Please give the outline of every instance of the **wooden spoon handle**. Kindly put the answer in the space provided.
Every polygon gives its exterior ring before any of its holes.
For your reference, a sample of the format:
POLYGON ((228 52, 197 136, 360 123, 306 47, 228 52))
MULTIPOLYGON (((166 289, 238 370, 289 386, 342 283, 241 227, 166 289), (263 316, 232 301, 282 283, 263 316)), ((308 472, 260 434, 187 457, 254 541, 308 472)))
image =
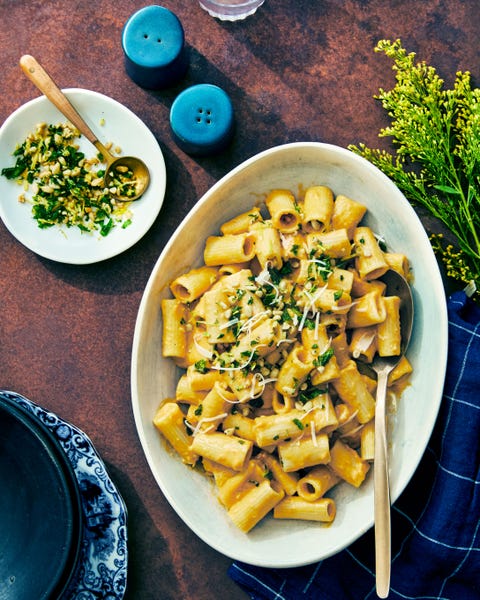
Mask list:
POLYGON ((23 55, 20 60, 20 65, 25 74, 34 84, 62 113, 91 143, 96 145, 97 138, 90 128, 74 107, 52 79, 35 58, 29 55, 23 55))
POLYGON ((386 394, 388 370, 384 369, 378 373, 376 403, 375 424, 374 461, 374 504, 375 538, 376 578, 376 587, 377 595, 381 598, 385 598, 389 595, 391 559, 391 535, 388 455, 386 429, 386 394))

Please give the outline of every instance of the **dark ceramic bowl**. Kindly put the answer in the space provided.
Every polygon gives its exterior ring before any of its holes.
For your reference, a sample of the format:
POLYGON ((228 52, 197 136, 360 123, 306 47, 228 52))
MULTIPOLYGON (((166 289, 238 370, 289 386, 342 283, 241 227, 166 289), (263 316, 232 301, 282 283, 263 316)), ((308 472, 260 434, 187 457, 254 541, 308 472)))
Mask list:
POLYGON ((0 600, 16 598, 54 599, 61 597, 73 574, 78 560, 82 535, 82 515, 78 485, 72 467, 58 442, 51 433, 36 417, 19 406, 10 398, 0 393, 0 600))

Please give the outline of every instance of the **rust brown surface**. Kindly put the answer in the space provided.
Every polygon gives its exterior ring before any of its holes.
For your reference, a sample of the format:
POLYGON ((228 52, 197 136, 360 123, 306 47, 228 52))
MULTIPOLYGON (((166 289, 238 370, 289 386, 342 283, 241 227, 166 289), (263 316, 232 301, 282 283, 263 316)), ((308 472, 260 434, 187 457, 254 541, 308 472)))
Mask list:
MULTIPOLYGON (((267 0, 256 15, 236 24, 216 22, 193 1, 164 0, 162 4, 176 12, 184 26, 191 64, 185 79, 173 88, 156 93, 139 88, 125 74, 120 39, 122 26, 131 14, 146 4, 128 0, 100 0, 93 2, 38 0, 0 0, 0 45, 3 68, 0 80, 0 122, 23 103, 39 94, 18 68, 18 58, 26 52, 35 55, 62 87, 80 87, 107 94, 130 108, 148 125, 160 143, 166 161, 168 181, 166 197, 160 216, 145 237, 134 248, 111 260, 91 266, 69 266, 42 259, 18 243, 0 222, 0 388, 16 390, 82 428, 93 440, 125 500, 129 510, 129 548, 128 599, 198 600, 247 597, 226 576, 231 560, 216 553, 195 536, 174 513, 154 481, 141 450, 132 415, 130 395, 130 357, 135 320, 142 292, 156 259, 177 225, 197 199, 220 177, 249 156, 279 143, 308 140, 329 142, 343 146, 361 141, 377 146, 377 132, 387 119, 372 97, 380 86, 390 87, 394 80, 388 60, 372 51, 378 39, 401 37, 405 47, 436 66, 440 75, 450 82, 456 70, 470 70, 477 84, 480 77, 480 50, 477 0, 343 0, 267 0), (235 108, 237 128, 232 146, 219 157, 194 159, 181 152, 172 141, 168 123, 169 109, 177 93, 189 85, 202 82, 218 84, 230 94, 235 108)), ((427 228, 436 226, 425 218, 427 228)))

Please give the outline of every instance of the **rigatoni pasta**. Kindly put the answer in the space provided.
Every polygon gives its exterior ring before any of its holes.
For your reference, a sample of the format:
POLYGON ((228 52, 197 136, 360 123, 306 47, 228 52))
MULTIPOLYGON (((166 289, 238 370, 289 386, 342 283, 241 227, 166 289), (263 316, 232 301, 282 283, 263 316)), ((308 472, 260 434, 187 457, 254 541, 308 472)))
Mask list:
MULTIPOLYGON (((330 492, 340 483, 361 487, 372 464, 376 380, 369 366, 375 357, 400 354, 400 298, 386 295, 382 275, 390 268, 409 276, 408 258, 402 253, 386 250, 373 230, 362 223, 367 207, 353 199, 337 194, 324 185, 314 185, 295 195, 291 190, 275 189, 266 195, 264 206, 256 206, 221 225, 219 235, 212 235, 205 241, 204 264, 179 275, 169 285, 174 297, 162 300, 163 332, 162 352, 184 370, 178 381, 175 398, 163 399, 152 422, 186 464, 200 466, 217 486, 217 497, 235 524, 246 533, 270 513, 277 519, 304 519, 330 523, 338 511, 330 492)), ((390 395, 400 395, 412 368, 405 357, 389 377, 390 395)))
POLYGON ((303 205, 303 229, 307 232, 318 231, 322 231, 329 228, 334 208, 334 196, 332 190, 326 186, 312 186, 306 190, 303 205))
POLYGON ((274 518, 281 519, 296 519, 327 522, 332 522, 336 514, 336 506, 334 500, 330 498, 321 498, 312 501, 306 500, 299 496, 290 496, 285 498, 275 505, 274 510, 274 518))

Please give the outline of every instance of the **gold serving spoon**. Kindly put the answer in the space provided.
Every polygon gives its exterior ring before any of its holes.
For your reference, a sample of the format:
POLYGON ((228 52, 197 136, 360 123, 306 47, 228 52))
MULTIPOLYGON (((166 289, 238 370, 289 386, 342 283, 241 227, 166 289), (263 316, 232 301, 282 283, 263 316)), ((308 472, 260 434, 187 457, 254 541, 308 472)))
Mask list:
POLYGON ((23 55, 20 60, 20 65, 25 74, 35 85, 60 111, 98 150, 107 164, 104 180, 107 187, 115 189, 115 181, 122 180, 135 184, 135 192, 131 195, 125 195, 120 192, 120 186, 116 186, 117 192, 113 194, 120 201, 131 201, 139 199, 144 193, 149 185, 150 177, 149 170, 143 161, 136 157, 129 156, 113 157, 100 141, 74 107, 56 84, 35 58, 29 55, 23 55), (124 173, 129 171, 133 174, 128 180, 124 178, 124 173))
POLYGON ((386 295, 400 297, 401 354, 397 356, 387 357, 376 356, 371 367, 376 371, 377 375, 374 446, 374 506, 375 540, 376 590, 378 597, 384 598, 388 597, 390 585, 391 551, 390 496, 387 439, 386 430, 386 396, 388 375, 398 363, 405 352, 410 340, 414 311, 411 289, 405 278, 393 270, 389 270, 382 278, 386 286, 386 295))

